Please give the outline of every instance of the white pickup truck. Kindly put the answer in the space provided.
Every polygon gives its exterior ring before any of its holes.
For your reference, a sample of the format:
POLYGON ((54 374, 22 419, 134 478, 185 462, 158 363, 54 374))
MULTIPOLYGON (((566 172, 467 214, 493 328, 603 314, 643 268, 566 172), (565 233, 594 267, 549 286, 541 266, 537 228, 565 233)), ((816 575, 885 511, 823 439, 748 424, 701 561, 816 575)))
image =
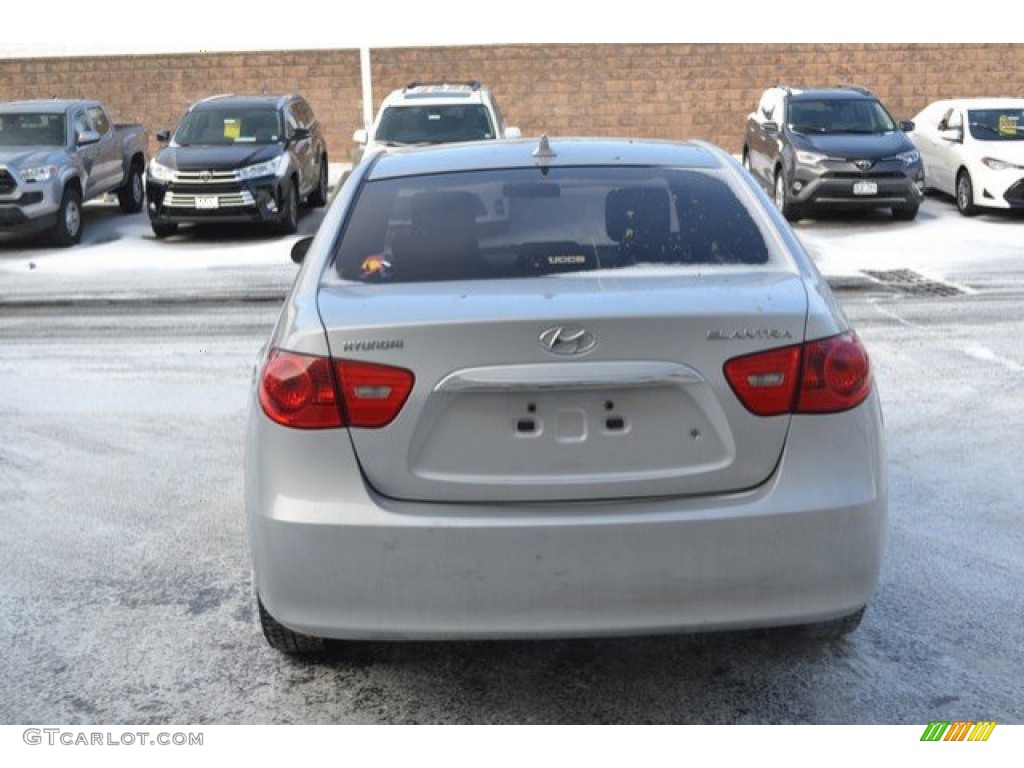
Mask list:
POLYGON ((63 246, 79 242, 83 228, 82 203, 109 193, 117 193, 121 210, 127 213, 140 212, 144 203, 143 175, 146 163, 147 135, 141 125, 114 125, 100 102, 84 100, 32 100, 0 103, 0 231, 46 231, 54 243, 63 246))

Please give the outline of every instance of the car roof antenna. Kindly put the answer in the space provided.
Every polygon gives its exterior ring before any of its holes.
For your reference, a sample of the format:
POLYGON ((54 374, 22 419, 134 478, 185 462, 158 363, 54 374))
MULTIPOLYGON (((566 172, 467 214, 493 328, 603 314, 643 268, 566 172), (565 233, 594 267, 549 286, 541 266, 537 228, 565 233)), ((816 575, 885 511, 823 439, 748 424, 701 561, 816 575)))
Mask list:
POLYGON ((551 147, 547 135, 543 134, 536 149, 532 153, 532 157, 534 158, 537 165, 545 166, 549 164, 551 160, 557 156, 551 147))

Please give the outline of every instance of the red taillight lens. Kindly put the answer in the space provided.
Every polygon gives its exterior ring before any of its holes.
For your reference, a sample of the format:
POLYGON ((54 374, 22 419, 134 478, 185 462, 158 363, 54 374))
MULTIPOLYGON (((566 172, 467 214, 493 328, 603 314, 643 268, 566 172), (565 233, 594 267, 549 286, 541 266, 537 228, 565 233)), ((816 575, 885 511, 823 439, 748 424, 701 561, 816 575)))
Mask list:
POLYGON ((871 389, 870 365, 866 351, 855 334, 849 333, 800 345, 775 349, 730 360, 724 366, 726 379, 744 406, 757 415, 768 416, 786 413, 834 413, 854 408, 866 399, 871 389))
POLYGON ((266 415, 279 424, 293 428, 314 429, 335 428, 345 426, 376 428, 385 426, 395 419, 409 396, 414 382, 414 375, 408 370, 384 365, 304 355, 273 349, 264 365, 259 383, 259 400, 266 415), (344 400, 344 408, 340 408, 336 395, 340 391, 344 400))
POLYGON ((342 415, 337 403, 334 375, 329 358, 309 356, 274 349, 268 357, 261 373, 258 392, 259 400, 265 414, 274 421, 288 427, 307 429, 337 428, 343 425, 342 415))
POLYGON ((797 405, 797 412, 812 413, 836 412, 851 409, 865 400, 870 392, 871 380, 869 359, 865 349, 855 334, 853 332, 805 344, 802 385, 797 405))
POLYGON ((758 415, 769 416, 792 412, 798 380, 801 347, 792 346, 732 359, 725 364, 725 376, 737 396, 747 409, 758 415))
POLYGON ((370 363, 342 360, 338 360, 334 363, 343 398, 348 424, 353 427, 374 428, 384 427, 396 418, 408 398, 415 380, 412 372, 400 368, 370 363))

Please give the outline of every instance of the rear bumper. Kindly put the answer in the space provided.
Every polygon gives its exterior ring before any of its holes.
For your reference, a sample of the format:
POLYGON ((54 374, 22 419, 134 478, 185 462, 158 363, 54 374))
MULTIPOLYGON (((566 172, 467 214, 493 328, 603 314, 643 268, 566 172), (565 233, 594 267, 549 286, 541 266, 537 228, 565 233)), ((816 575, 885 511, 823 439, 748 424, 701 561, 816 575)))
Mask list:
POLYGON ((257 409, 250 423, 246 480, 248 521, 257 590, 268 611, 282 624, 308 635, 354 639, 429 639, 539 637, 635 634, 773 626, 826 620, 849 614, 867 603, 877 584, 885 532, 886 480, 877 395, 852 412, 828 417, 795 417, 783 459, 770 481, 756 489, 728 496, 582 504, 493 506, 398 503, 373 496, 364 486, 352 455, 340 455, 338 434, 296 434, 268 422, 257 409))

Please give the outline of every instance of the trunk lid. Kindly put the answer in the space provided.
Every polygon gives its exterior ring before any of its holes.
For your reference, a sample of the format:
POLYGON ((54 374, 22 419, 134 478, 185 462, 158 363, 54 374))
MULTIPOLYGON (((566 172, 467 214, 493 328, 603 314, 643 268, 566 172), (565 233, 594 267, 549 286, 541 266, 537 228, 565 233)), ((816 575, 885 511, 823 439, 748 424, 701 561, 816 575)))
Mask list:
POLYGON ((741 491, 768 479, 783 452, 790 416, 757 417, 737 401, 723 374, 724 362, 739 355, 803 342, 808 299, 801 279, 790 272, 723 268, 692 274, 652 267, 641 269, 519 280, 370 285, 333 281, 320 286, 319 305, 332 357, 380 363, 410 369, 417 380, 399 417, 383 429, 347 429, 367 482, 382 495, 399 499, 444 502, 543 502, 690 495, 741 491))

